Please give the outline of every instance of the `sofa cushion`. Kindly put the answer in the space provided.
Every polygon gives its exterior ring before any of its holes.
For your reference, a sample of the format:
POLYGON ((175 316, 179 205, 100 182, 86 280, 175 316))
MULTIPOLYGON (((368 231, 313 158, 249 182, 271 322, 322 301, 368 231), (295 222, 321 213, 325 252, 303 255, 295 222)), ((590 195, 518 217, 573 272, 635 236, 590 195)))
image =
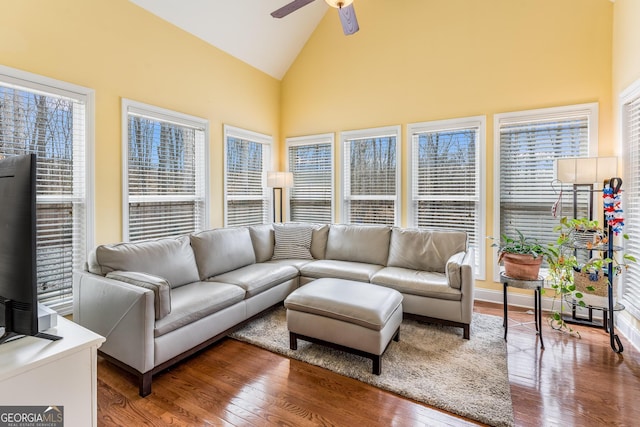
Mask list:
POLYGON ((446 264, 450 257, 457 253, 467 250, 467 234, 462 231, 442 231, 418 229, 411 229, 393 228, 391 235, 388 261, 386 265, 392 267, 396 267, 431 272, 445 273, 446 264))
POLYGON ((261 224, 263 225, 248 226, 255 254, 256 262, 265 262, 269 260, 273 257, 273 253, 275 241, 273 228, 271 224, 261 224))
POLYGON ((466 252, 460 252, 450 257, 446 264, 446 269, 445 273, 449 286, 457 289, 461 289, 462 279, 462 275, 461 270, 466 252))
POLYGON ((232 284, 209 282, 195 282, 172 290, 172 308, 171 313, 155 323, 154 336, 158 337, 186 325, 194 322, 243 300, 246 292, 241 288, 232 284))
POLYGON ((242 288, 246 293, 246 298, 249 298, 286 281, 297 277, 299 273, 297 269, 290 265, 274 263, 260 263, 249 265, 211 278, 208 280, 233 284, 242 288))
POLYGON ((369 282, 372 276, 378 271, 383 268, 383 266, 364 263, 344 261, 334 260, 318 260, 307 263, 300 267, 300 274, 305 277, 316 278, 337 278, 365 282, 369 282))
POLYGON ((152 290, 154 295, 155 320, 161 319, 171 312, 171 288, 167 280, 163 278, 144 273, 123 271, 114 271, 106 274, 106 278, 117 280, 137 286, 152 290))
POLYGON ((313 259, 310 249, 313 227, 309 225, 299 224, 274 224, 275 245, 272 259, 313 259))
POLYGON ((287 265, 295 267, 298 271, 306 264, 310 262, 313 262, 313 260, 299 259, 282 259, 280 260, 271 260, 266 262, 269 264, 276 264, 287 265))
POLYGON ((91 255, 89 261, 89 271, 96 274, 104 275, 113 271, 131 271, 142 272, 166 279, 173 288, 199 280, 198 271, 196 260, 187 236, 182 236, 177 238, 168 238, 132 243, 123 243, 98 246, 91 255))
POLYGON ((447 279, 443 273, 439 273, 400 268, 396 267, 385 267, 372 276, 371 283, 388 287, 396 290, 404 294, 408 294, 447 300, 460 301, 462 298, 462 294, 459 289, 452 288, 447 283, 447 279))
POLYGON ((245 227, 237 228, 222 228, 196 233, 191 235, 191 242, 197 263, 200 281, 202 280, 255 263, 256 259, 250 234, 249 229, 245 227))
POLYGON ((314 259, 325 259, 325 255, 328 236, 328 234, 330 227, 327 223, 324 225, 318 225, 313 229, 310 250, 311 254, 314 259))
POLYGON ((380 265, 386 265, 389 253, 389 245, 391 232, 391 228, 386 226, 362 225, 353 225, 335 224, 330 227, 328 235, 325 257, 326 259, 348 261, 366 263, 380 265))

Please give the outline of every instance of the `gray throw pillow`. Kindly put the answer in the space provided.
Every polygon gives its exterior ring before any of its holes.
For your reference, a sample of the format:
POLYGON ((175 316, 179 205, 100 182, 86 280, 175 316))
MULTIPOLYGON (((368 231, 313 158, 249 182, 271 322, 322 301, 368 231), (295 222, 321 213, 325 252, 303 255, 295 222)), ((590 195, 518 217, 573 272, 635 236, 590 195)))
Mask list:
POLYGON ((306 225, 292 224, 288 225, 282 224, 274 224, 274 230, 275 242, 274 253, 272 259, 313 259, 310 250, 313 227, 306 225))

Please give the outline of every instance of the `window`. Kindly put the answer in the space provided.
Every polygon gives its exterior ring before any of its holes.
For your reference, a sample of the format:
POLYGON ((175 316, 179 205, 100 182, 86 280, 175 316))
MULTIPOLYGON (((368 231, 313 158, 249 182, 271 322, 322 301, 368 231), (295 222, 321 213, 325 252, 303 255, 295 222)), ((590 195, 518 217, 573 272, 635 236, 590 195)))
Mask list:
POLYGON ((408 212, 409 226, 416 227, 451 229, 465 231, 469 237, 469 245, 476 251, 475 270, 478 278, 484 279, 484 196, 480 193, 484 186, 484 176, 479 172, 484 169, 483 154, 485 150, 485 140, 486 118, 482 116, 477 117, 409 124, 407 133, 411 143, 408 181, 409 185, 408 212))
POLYGON ((271 196, 270 189, 266 188, 266 172, 271 170, 271 151, 272 137, 225 125, 224 130, 225 138, 225 226, 232 226, 263 224, 271 221, 271 196))
POLYGON ((124 166, 123 189, 124 199, 124 241, 133 241, 170 236, 176 236, 206 229, 208 224, 207 185, 208 181, 207 160, 208 122, 203 119, 124 99, 122 103, 123 120, 124 166))
POLYGON ((0 66, 0 155, 7 156, 36 153, 38 158, 37 185, 37 266, 38 300, 65 315, 71 311, 73 270, 81 268, 86 259, 87 248, 93 246, 92 211, 92 201, 87 191, 91 177, 87 159, 91 159, 91 150, 93 91, 73 85, 0 66))
MULTIPOLYGON (((543 242, 554 242, 558 235, 552 230, 558 223, 561 216, 573 217, 573 203, 571 186, 565 187, 563 192, 565 196, 562 205, 562 211, 557 218, 552 215, 551 208, 558 198, 560 191, 560 184, 552 184, 554 177, 554 161, 559 158, 568 157, 583 157, 597 154, 597 104, 580 105, 512 113, 499 114, 495 116, 494 130, 495 134, 494 140, 498 147, 495 151, 495 186, 494 193, 496 197, 494 232, 496 237, 502 234, 514 235, 516 229, 543 242)), ((578 202, 578 216, 587 216, 588 196, 583 193, 578 202)), ((498 280, 496 271, 494 280, 498 280)))
POLYGON ((341 136, 343 148, 342 187, 343 210, 342 219, 343 223, 364 224, 375 224, 398 225, 400 217, 399 199, 400 195, 400 179, 397 161, 400 157, 400 130, 399 126, 343 132, 341 136))
POLYGON ((288 170, 294 174, 294 187, 290 190, 289 205, 290 220, 296 222, 333 223, 333 148, 334 138, 333 134, 311 136, 287 139, 288 170))
MULTIPOLYGON (((640 80, 621 93, 622 133, 622 142, 625 174, 622 187, 623 191, 622 196, 625 225, 624 232, 629 235, 630 239, 624 241, 626 253, 631 255, 640 260, 640 132, 640 80)), ((629 267, 622 275, 622 299, 627 311, 633 315, 636 319, 640 319, 640 265, 636 263, 629 263, 629 267)))

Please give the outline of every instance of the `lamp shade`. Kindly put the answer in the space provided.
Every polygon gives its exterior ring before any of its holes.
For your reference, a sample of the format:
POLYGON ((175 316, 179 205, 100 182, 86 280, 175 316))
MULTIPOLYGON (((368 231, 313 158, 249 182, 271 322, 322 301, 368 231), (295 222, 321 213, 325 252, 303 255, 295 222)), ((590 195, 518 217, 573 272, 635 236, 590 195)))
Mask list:
POLYGON ((325 0, 326 3, 330 6, 336 8, 340 8, 348 6, 352 3, 353 3, 353 0, 325 0))
POLYGON ((289 188, 293 187, 293 172, 289 172, 267 171, 267 187, 272 188, 289 188))
POLYGON ((616 157, 580 157, 576 158, 564 158, 556 160, 555 171, 555 178, 563 182, 575 184, 591 184, 609 179, 617 176, 617 166, 618 162, 616 157))

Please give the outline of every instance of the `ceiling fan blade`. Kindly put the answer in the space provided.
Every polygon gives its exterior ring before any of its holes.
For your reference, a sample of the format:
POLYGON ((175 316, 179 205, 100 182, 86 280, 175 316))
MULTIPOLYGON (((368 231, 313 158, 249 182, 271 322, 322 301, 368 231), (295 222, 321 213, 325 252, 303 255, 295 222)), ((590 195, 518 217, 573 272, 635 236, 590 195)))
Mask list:
POLYGON ((359 27, 355 13, 355 12, 352 2, 350 5, 343 7, 339 8, 338 10, 343 29, 345 35, 350 35, 356 33, 359 29, 359 27))
POLYGON ((289 3, 277 10, 271 13, 271 16, 275 18, 282 18, 314 1, 315 0, 295 0, 289 3))

